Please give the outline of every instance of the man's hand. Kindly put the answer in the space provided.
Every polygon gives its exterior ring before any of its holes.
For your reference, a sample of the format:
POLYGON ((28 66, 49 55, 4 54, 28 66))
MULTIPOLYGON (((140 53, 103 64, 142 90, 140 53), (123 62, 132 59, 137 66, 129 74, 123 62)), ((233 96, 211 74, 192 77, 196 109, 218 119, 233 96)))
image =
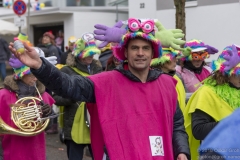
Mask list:
POLYGON ((42 113, 42 118, 48 117, 52 112, 52 111, 51 107, 47 104, 43 104, 41 107, 42 112, 43 114, 42 113))
POLYGON ((170 47, 176 50, 181 50, 183 49, 179 46, 185 44, 185 41, 184 41, 180 39, 184 37, 184 33, 183 35, 182 30, 178 29, 167 30, 158 20, 156 23, 155 21, 156 28, 157 26, 158 31, 156 31, 155 36, 161 43, 162 46, 165 47, 170 47))
POLYGON ((23 44, 25 48, 25 49, 24 53, 20 53, 16 51, 16 50, 13 46, 13 45, 12 41, 9 45, 9 48, 10 50, 15 56, 17 58, 24 64, 29 67, 34 69, 38 69, 40 68, 42 64, 42 60, 40 58, 38 54, 34 48, 29 46, 24 42, 23 43, 23 44))
POLYGON ((188 160, 186 155, 181 153, 181 154, 178 155, 177 160, 188 160))

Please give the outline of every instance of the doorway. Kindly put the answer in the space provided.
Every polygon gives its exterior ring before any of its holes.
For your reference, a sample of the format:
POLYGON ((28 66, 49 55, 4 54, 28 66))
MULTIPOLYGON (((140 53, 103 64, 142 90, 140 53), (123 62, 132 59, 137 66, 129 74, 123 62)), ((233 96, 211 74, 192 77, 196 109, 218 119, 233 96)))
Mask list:
MULTIPOLYGON (((50 32, 48 31, 53 32, 51 33, 55 36, 55 40, 58 36, 59 31, 63 31, 62 32, 64 36, 64 27, 63 22, 59 22, 61 23, 47 24, 33 25, 34 41, 34 46, 37 46, 40 42, 41 44, 41 39, 43 35, 46 32, 50 32)), ((64 44, 62 45, 65 46, 64 44)), ((62 42, 64 43, 64 41, 62 42)))

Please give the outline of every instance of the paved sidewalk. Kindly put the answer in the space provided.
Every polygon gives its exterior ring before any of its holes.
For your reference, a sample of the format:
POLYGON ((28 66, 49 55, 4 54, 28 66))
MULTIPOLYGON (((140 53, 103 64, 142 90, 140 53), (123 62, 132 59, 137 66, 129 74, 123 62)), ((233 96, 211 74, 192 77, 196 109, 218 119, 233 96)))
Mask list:
MULTIPOLYGON (((50 135, 46 134, 46 140, 47 156, 47 160, 68 160, 66 150, 66 146, 60 142, 59 137, 59 135, 57 134, 50 135)), ((93 159, 87 156, 85 154, 83 160, 91 160, 93 159)))

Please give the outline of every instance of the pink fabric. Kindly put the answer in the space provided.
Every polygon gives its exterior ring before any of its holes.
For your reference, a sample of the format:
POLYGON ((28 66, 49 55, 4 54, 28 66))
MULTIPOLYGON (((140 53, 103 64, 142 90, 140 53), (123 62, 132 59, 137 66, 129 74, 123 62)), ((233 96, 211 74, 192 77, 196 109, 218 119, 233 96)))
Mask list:
POLYGON ((203 70, 201 74, 196 74, 193 72, 185 68, 182 69, 181 66, 177 66, 176 69, 177 74, 181 75, 181 77, 186 88, 188 93, 192 93, 196 91, 201 85, 200 82, 202 81, 210 75, 210 72, 204 65, 203 70))
POLYGON ((88 77, 93 81, 94 85, 96 100, 96 104, 88 104, 88 108, 91 116, 91 143, 95 160, 102 160, 103 156, 103 147, 106 146, 110 159, 115 160, 170 160, 174 159, 172 144, 173 124, 174 115, 176 110, 177 96, 175 88, 176 82, 173 78, 167 75, 162 75, 155 81, 144 83, 132 81, 118 71, 110 71, 108 72, 94 75, 88 77), (150 145, 149 136, 162 136, 163 140, 164 156, 152 156, 150 145))
POLYGON ((209 70, 207 70, 207 69, 203 67, 201 74, 196 74, 195 72, 195 76, 199 79, 198 80, 201 82, 209 76, 210 74, 209 70))
POLYGON ((61 37, 57 37, 55 40, 56 46, 60 48, 61 49, 62 45, 61 47, 63 40, 63 38, 61 37))
MULTIPOLYGON (((39 133, 41 134, 31 137, 25 137, 13 135, 5 135, 1 136, 2 139, 3 157, 4 160, 46 160, 45 147, 45 138, 44 133, 39 133)), ((14 104, 17 100, 16 95, 17 94, 6 89, 2 89, 1 91, 0 89, 0 115, 4 122, 8 125, 14 128, 17 128, 11 119, 10 104, 14 104)), ((51 106, 54 102, 54 99, 47 93, 46 92, 42 94, 43 101, 51 106)))

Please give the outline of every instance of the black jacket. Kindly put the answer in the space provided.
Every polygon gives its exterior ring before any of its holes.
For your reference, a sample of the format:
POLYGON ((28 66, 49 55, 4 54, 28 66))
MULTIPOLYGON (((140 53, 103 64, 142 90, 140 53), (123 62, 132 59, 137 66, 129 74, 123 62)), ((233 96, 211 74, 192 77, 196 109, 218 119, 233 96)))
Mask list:
MULTIPOLYGON (((70 76, 66 74, 61 72, 44 59, 42 59, 43 62, 41 67, 37 70, 31 68, 31 72, 48 88, 58 94, 64 97, 68 97, 77 101, 95 102, 94 87, 93 82, 89 79, 85 77, 79 76, 70 76)), ((182 153, 186 154, 189 160, 190 160, 190 152, 188 142, 188 136, 185 131, 183 114, 178 105, 174 117, 173 135, 172 140, 175 160, 179 154, 182 153)), ((132 74, 129 70, 124 70, 122 66, 121 66, 116 69, 124 75, 133 81, 141 81, 137 77, 132 74)), ((160 75, 161 77, 162 72, 155 70, 150 70, 148 76, 147 81, 151 81, 156 80, 160 75)))
POLYGON ((8 47, 8 44, 4 39, 0 38, 0 63, 5 63, 5 61, 8 61, 11 56, 11 53, 8 47))
POLYGON ((211 116, 204 112, 198 109, 197 108, 193 114, 192 112, 192 132, 195 139, 200 140, 204 140, 205 138, 210 132, 217 124, 218 122, 215 121, 211 116))
MULTIPOLYGON (((60 97, 62 96, 54 95, 53 97, 55 100, 55 104, 59 106, 64 106, 63 125, 64 123, 63 128, 64 135, 66 140, 72 140, 71 132, 74 119, 76 113, 80 103, 82 103, 71 99, 60 97)), ((69 75, 79 75, 78 73, 73 70, 70 66, 75 67, 81 71, 87 73, 88 71, 86 66, 77 61, 71 53, 69 53, 66 62, 67 60, 67 66, 64 67, 60 70, 63 72, 69 75)), ((92 72, 90 73, 95 74, 101 72, 101 68, 102 68, 97 60, 93 60, 93 61, 90 68, 92 72)))
POLYGON ((61 59, 61 63, 59 64, 64 64, 65 66, 66 62, 67 59, 68 55, 68 54, 72 52, 73 51, 69 50, 67 51, 63 53, 62 52, 61 59))
POLYGON ((107 69, 106 68, 108 59, 113 55, 112 52, 112 50, 107 50, 103 52, 102 52, 99 57, 99 62, 100 60, 103 70, 107 69))

